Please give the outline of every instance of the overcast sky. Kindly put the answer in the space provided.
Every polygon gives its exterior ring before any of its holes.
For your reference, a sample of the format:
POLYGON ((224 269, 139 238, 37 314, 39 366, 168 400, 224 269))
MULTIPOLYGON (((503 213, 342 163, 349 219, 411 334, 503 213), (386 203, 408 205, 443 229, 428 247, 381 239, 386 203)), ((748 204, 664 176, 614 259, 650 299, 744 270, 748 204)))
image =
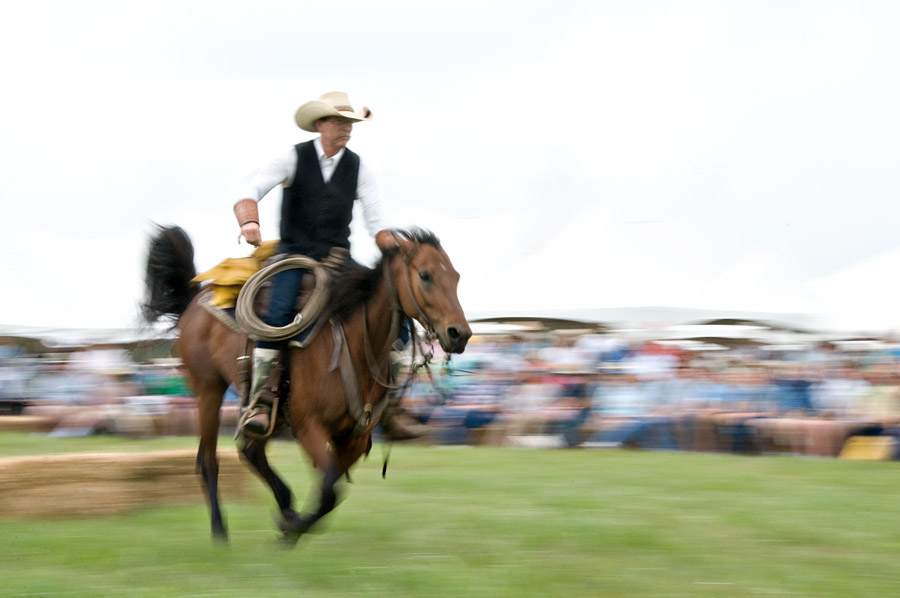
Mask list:
MULTIPOLYGON (((372 108, 375 120, 355 126, 350 146, 372 164, 391 223, 429 227, 440 236, 462 277, 459 296, 469 314, 608 307, 659 306, 822 313, 845 323, 855 314, 869 316, 860 326, 895 326, 893 310, 900 242, 900 108, 900 3, 887 1, 609 1, 302 2, 50 2, 38 0, 3 9, 0 73, 0 193, 2 205, 0 324, 93 327, 132 326, 142 291, 143 260, 152 222, 181 225, 192 235, 199 271, 227 257, 247 255, 231 211, 235 189, 266 159, 311 136, 294 126, 293 113, 300 104, 330 90, 347 90, 354 105, 372 108)), ((261 202, 264 237, 276 237, 280 190, 261 202)), ((361 227, 355 228, 354 251, 361 262, 374 260, 374 247, 361 227)))

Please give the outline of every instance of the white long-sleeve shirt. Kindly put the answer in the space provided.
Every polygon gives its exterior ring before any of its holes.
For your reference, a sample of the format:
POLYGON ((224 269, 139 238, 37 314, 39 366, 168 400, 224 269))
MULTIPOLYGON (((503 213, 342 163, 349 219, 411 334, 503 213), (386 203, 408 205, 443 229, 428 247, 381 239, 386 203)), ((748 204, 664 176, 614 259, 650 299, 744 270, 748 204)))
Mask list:
MULTIPOLYGON (((296 149, 292 146, 288 151, 278 156, 260 168, 247 183, 237 190, 238 200, 249 198, 258 202, 279 184, 287 188, 292 184, 296 176, 298 161, 296 149)), ((379 194, 371 172, 366 166, 364 161, 360 158, 356 197, 360 201, 367 230, 373 236, 379 231, 388 227, 381 210, 379 194)), ((345 152, 343 148, 331 158, 327 158, 319 137, 313 141, 324 181, 328 182, 345 152)))

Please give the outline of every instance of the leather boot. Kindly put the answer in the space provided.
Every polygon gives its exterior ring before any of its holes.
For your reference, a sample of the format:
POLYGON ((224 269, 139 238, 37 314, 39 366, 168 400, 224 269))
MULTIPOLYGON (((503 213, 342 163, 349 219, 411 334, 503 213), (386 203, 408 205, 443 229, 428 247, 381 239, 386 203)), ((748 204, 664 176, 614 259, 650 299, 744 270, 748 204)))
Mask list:
POLYGON ((381 417, 381 425, 383 433, 388 440, 395 441, 411 440, 425 436, 429 431, 429 427, 421 423, 402 407, 400 398, 390 392, 385 399, 388 403, 381 417))
POLYGON ((273 384, 267 384, 269 378, 277 369, 277 364, 280 351, 276 349, 255 348, 253 352, 253 360, 252 381, 249 395, 251 398, 250 403, 242 417, 239 424, 239 431, 241 435, 256 439, 266 438, 272 432, 273 422, 272 410, 277 398, 271 387, 277 387, 277 382, 273 384))

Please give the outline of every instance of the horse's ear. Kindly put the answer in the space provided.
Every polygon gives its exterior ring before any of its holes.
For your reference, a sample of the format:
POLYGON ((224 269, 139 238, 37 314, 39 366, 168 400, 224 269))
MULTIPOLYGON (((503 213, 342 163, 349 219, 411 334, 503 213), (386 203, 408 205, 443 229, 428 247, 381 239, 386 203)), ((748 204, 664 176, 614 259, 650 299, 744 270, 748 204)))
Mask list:
POLYGON ((396 248, 399 246, 391 231, 387 230, 380 230, 375 237, 376 244, 383 253, 396 248))
POLYGON ((394 250, 399 248, 403 253, 408 253, 412 246, 412 241, 406 237, 389 230, 382 230, 377 233, 375 238, 377 247, 384 253, 388 251, 394 250))

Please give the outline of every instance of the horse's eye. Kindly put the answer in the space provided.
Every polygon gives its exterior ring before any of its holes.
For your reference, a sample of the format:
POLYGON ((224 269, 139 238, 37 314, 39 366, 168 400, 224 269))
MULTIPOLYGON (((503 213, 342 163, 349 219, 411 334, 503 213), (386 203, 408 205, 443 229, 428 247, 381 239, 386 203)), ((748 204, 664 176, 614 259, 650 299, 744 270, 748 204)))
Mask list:
POLYGON ((429 272, 425 271, 420 271, 419 274, 421 280, 426 283, 429 283, 433 281, 432 275, 429 272))

